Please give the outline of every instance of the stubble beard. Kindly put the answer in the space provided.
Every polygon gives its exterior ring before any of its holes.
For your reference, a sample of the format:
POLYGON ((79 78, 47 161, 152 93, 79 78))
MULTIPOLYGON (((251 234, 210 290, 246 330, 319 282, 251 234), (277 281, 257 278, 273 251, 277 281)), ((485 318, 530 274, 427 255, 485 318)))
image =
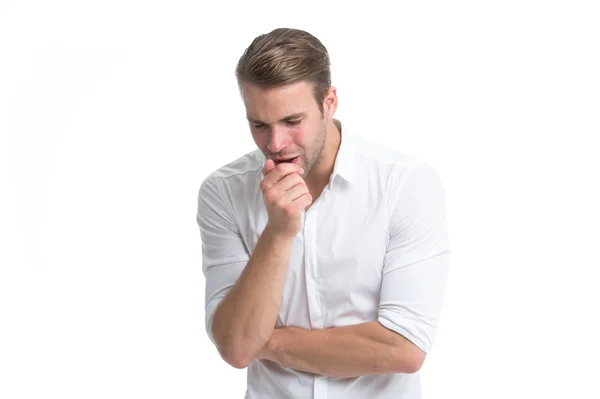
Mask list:
POLYGON ((321 126, 321 132, 316 138, 308 153, 303 156, 302 159, 304 174, 302 177, 305 179, 309 174, 315 165, 317 165, 322 159, 324 155, 324 151, 326 140, 327 134, 326 125, 326 121, 323 117, 323 123, 321 126))

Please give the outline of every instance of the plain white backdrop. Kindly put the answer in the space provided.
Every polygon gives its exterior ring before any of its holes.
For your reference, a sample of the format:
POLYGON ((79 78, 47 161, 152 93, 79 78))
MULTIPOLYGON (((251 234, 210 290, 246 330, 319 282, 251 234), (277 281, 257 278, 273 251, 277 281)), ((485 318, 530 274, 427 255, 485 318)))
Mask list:
POLYGON ((599 398, 600 316, 600 169, 598 137, 600 133, 600 15, 594 1, 540 1, 370 2, 366 5, 340 1, 264 2, 134 1, 0 1, 0 398, 243 398, 247 371, 233 369, 222 360, 204 332, 204 279, 201 268, 201 242, 195 218, 199 185, 212 170, 254 149, 234 75, 236 60, 254 37, 280 26, 305 29, 320 38, 331 54, 333 81, 341 101, 337 117, 353 125, 356 133, 430 162, 442 177, 447 191, 451 260, 446 300, 434 347, 422 370, 423 398, 599 398))

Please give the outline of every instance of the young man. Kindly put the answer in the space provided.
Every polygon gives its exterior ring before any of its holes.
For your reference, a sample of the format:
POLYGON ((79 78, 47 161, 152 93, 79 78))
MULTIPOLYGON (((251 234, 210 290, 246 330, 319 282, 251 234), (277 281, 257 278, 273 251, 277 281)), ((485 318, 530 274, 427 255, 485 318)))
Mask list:
POLYGON ((421 398, 419 371, 432 344, 442 304, 447 273, 449 246, 446 225, 444 188, 437 173, 427 163, 352 134, 334 115, 338 104, 336 90, 331 84, 328 52, 319 40, 305 31, 280 28, 256 38, 240 58, 236 72, 250 130, 258 149, 214 171, 200 186, 197 218, 202 238, 203 269, 206 279, 206 332, 224 360, 235 368, 249 368, 246 398, 413 399, 421 398))

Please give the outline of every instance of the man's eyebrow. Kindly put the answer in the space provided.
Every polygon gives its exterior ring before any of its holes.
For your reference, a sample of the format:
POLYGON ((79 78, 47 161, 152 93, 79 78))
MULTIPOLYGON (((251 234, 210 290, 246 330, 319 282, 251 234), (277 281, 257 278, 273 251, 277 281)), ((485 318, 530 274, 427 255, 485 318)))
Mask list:
MULTIPOLYGON (((284 122, 296 119, 307 116, 304 112, 299 112, 301 113, 297 113, 289 115, 279 120, 279 122, 284 122)), ((262 121, 253 119, 249 117, 247 117, 248 121, 258 124, 268 124, 262 121)))

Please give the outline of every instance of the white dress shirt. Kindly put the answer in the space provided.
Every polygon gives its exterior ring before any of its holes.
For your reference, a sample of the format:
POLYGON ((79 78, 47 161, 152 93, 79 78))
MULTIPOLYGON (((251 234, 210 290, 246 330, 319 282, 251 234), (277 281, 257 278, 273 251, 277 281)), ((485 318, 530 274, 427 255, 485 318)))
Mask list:
MULTIPOLYGON (((329 183, 307 211, 303 212, 301 229, 293 243, 276 327, 294 326, 309 329, 323 329, 375 321, 406 338, 427 353, 431 349, 443 301, 448 267, 449 243, 446 224, 445 190, 438 174, 428 163, 350 133, 346 125, 342 125, 341 143, 329 183)), ((203 271, 206 278, 205 307, 206 330, 212 342, 211 323, 215 309, 231 288, 247 263, 268 220, 260 185, 265 156, 257 149, 218 169, 203 181, 199 191, 197 221, 201 231, 203 271)), ((351 378, 336 378, 294 370, 269 361, 254 360, 248 367, 246 398, 259 399, 303 398, 326 399, 421 399, 420 372, 367 375, 351 378)))

